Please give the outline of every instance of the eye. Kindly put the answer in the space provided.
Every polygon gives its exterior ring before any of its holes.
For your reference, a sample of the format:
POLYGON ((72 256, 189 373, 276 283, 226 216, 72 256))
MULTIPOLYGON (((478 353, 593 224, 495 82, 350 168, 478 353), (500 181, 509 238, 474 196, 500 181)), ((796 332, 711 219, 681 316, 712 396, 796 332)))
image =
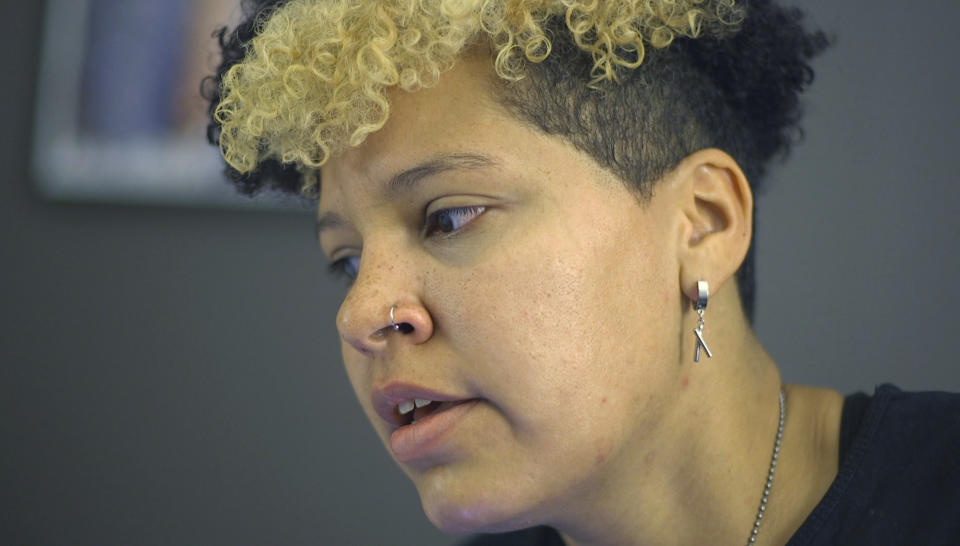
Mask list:
MULTIPOLYGON (((468 206, 443 209, 438 210, 428 215, 424 228, 424 236, 429 237, 437 233, 448 235, 458 231, 471 221, 485 212, 486 206, 468 206)), ((357 277, 361 260, 359 254, 339 259, 331 263, 328 267, 329 272, 335 277, 353 280, 357 277)))
POLYGON ((445 234, 450 234, 459 230, 468 223, 485 212, 486 207, 482 206, 470 206, 466 207, 458 207, 438 210, 428 215, 424 229, 424 236, 429 237, 438 232, 445 234))
POLYGON ((359 270, 360 260, 360 256, 350 256, 335 261, 330 264, 328 269, 330 273, 336 277, 345 277, 351 280, 356 278, 359 270))

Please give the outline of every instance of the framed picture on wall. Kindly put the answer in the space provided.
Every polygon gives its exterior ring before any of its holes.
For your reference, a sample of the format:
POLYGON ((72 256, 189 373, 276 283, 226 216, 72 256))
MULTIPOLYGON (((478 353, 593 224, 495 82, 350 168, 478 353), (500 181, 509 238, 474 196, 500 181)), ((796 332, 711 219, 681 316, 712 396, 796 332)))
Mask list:
POLYGON ((57 200, 196 206, 262 207, 307 210, 306 201, 281 195, 262 196, 255 200, 238 195, 224 175, 218 150, 206 142, 207 104, 200 94, 200 81, 215 70, 219 55, 214 32, 226 23, 231 25, 240 19, 239 0, 48 0, 37 98, 32 165, 34 179, 43 195, 57 200))

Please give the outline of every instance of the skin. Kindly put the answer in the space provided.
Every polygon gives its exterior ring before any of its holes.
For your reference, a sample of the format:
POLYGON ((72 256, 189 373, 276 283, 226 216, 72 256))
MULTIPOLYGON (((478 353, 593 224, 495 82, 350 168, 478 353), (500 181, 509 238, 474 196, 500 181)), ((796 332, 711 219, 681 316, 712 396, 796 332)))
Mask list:
MULTIPOLYGON (((362 255, 359 272, 336 315, 346 369, 360 402, 389 451, 390 427, 372 411, 371 390, 397 380, 480 401, 428 457, 399 465, 418 489, 427 517, 441 529, 452 533, 505 531, 544 523, 559 528, 568 544, 673 544, 745 542, 751 530, 768 468, 777 422, 780 375, 744 320, 733 278, 750 244, 752 194, 737 163, 719 149, 693 153, 657 184, 652 199, 641 202, 618 178, 560 139, 544 135, 505 114, 487 95, 490 60, 470 55, 430 90, 391 93, 391 117, 385 128, 323 165, 319 215, 335 212, 343 221, 320 232, 320 244, 332 261, 362 255), (494 165, 439 173, 398 194, 385 189, 392 175, 447 152, 492 157, 494 165), (708 280, 711 290, 704 335, 715 357, 693 363, 695 315, 691 305, 698 279, 708 280), (452 236, 424 232, 425 217, 442 208, 484 206, 482 213, 465 215, 452 236), (389 309, 395 304, 395 321, 408 325, 404 333, 390 330, 389 309)), ((787 385, 788 416, 775 485, 758 543, 784 544, 823 495, 837 471, 837 444, 842 396, 832 391, 787 385)))

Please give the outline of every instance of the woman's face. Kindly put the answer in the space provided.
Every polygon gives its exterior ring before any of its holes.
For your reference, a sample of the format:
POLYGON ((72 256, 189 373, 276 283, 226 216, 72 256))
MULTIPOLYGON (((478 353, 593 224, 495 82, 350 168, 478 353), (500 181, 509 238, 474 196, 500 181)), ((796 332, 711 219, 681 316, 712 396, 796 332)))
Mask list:
POLYGON ((322 169, 320 241, 327 256, 359 271, 337 315, 345 366, 361 405, 390 452, 417 486, 427 516, 441 529, 453 532, 518 528, 535 523, 559 524, 571 509, 625 471, 646 473, 659 437, 669 433, 671 406, 680 381, 681 298, 677 252, 677 219, 667 189, 644 204, 592 160, 557 138, 545 136, 503 113, 483 92, 489 62, 464 61, 433 89, 393 95, 391 121, 362 145, 334 157, 322 169), (415 397, 445 402, 414 410, 417 422, 399 414, 397 405, 415 397), (401 331, 391 329, 390 311, 393 306, 401 331))

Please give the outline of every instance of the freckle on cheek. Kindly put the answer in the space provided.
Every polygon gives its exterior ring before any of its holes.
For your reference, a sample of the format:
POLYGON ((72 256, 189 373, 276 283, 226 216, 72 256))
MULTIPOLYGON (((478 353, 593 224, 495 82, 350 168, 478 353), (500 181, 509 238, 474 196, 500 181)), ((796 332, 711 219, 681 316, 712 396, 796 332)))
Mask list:
POLYGON ((687 388, 689 384, 689 378, 688 376, 684 376, 682 379, 682 386, 683 388, 687 388))

